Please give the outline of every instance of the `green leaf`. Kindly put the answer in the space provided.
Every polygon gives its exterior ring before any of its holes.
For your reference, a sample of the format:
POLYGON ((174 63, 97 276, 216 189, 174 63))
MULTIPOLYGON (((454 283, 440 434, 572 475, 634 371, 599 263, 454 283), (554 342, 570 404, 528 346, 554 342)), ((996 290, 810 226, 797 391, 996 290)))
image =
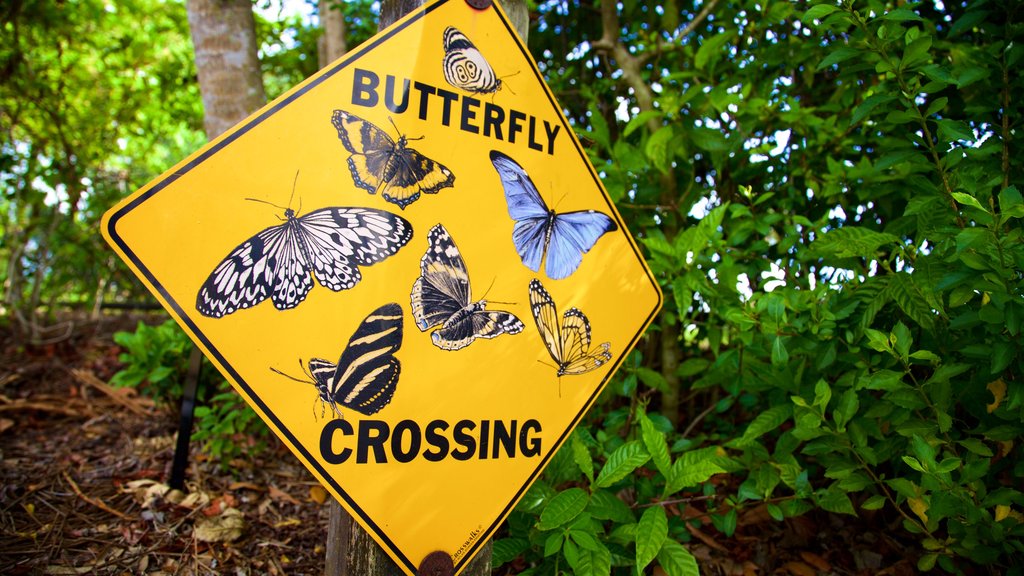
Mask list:
POLYGON ((915 276, 904 272, 899 272, 891 276, 889 291, 893 299, 904 313, 925 329, 931 329, 935 322, 935 314, 921 289, 916 283, 915 276))
POLYGON ((610 551, 602 544, 595 539, 596 549, 589 549, 582 546, 579 552, 577 562, 574 568, 575 576, 607 576, 611 574, 612 566, 612 559, 610 551))
POLYGON ((595 483, 599 487, 608 487, 630 474, 637 468, 643 465, 650 459, 650 455, 640 441, 631 441, 619 447, 609 456, 607 461, 599 473, 595 483))
POLYGON ((642 112, 641 112, 629 120, 623 132, 623 137, 627 137, 633 132, 639 128, 645 126, 650 120, 660 120, 665 114, 659 110, 647 110, 642 112))
POLYGON ((637 526, 636 539, 636 571, 641 574, 643 569, 656 557, 666 539, 668 531, 667 516, 664 509, 658 504, 645 509, 637 526))
POLYGON ((636 372, 641 381, 647 386, 652 389, 664 392, 668 391, 668 383, 661 373, 646 367, 639 367, 636 372))
POLYGON ((559 493, 550 500, 540 516, 537 528, 542 531, 554 529, 573 520, 586 508, 588 501, 588 495, 583 489, 574 487, 559 493))
POLYGON ((558 553, 562 548, 564 541, 564 536, 562 532, 554 532, 549 535, 545 541, 544 550, 544 556, 548 557, 558 553))
POLYGON ((665 433, 660 431, 655 428, 654 424, 645 413, 641 412, 639 418, 641 426, 642 440, 656 467, 666 479, 671 471, 671 457, 670 457, 665 433))
POLYGON ((593 460, 588 448, 580 438, 578 433, 573 433, 570 440, 573 459, 576 464, 592 484, 594 480, 594 471, 593 460))
POLYGON ((898 22, 913 21, 924 21, 923 18, 916 13, 906 8, 897 8, 899 9, 892 10, 881 16, 881 19, 898 22))
POLYGON ((760 412, 747 428, 741 438, 733 443, 736 447, 743 447, 751 444, 758 438, 768 432, 775 430, 792 416, 793 412, 793 407, 789 404, 781 404, 760 412))
POLYGON ((960 192, 953 192, 952 195, 955 200, 961 204, 973 207, 983 212, 988 213, 988 210, 982 206, 978 200, 973 196, 969 194, 960 192))
POLYGON ((876 252, 881 246, 899 243, 899 238, 891 234, 878 232, 862 227, 848 225, 830 231, 813 242, 812 247, 817 253, 843 258, 849 257, 874 258, 876 252))
POLYGON ((694 66, 698 69, 704 69, 710 61, 714 61, 721 57, 724 51, 723 47, 731 40, 733 35, 730 33, 720 33, 706 39, 700 47, 694 57, 694 66))
POLYGON ((669 145, 674 135, 672 124, 660 128, 653 134, 649 137, 645 146, 645 154, 649 158, 656 168, 663 172, 668 171, 671 166, 671 158, 674 151, 669 145))
POLYGON ((818 4, 813 6, 800 17, 801 21, 807 24, 811 24, 815 20, 820 20, 838 10, 837 6, 830 4, 818 4))
POLYGON ((819 379, 815 385, 815 397, 812 405, 820 408, 823 414, 825 410, 832 397, 832 390, 828 383, 823 379, 819 379))
POLYGON ((866 510, 877 510, 882 508, 885 504, 887 500, 884 495, 874 495, 864 502, 861 507, 866 510))
POLYGON ((860 55, 864 52, 853 48, 845 47, 840 47, 831 51, 816 67, 816 71, 819 71, 825 68, 845 61, 860 55))
POLYGON ((701 576, 696 559, 684 546, 671 539, 666 539, 662 545, 662 547, 657 556, 658 561, 661 567, 668 576, 701 576))
POLYGON ((502 538, 494 541, 492 549, 492 566, 496 568, 504 564, 513 560, 523 552, 528 549, 530 544, 528 539, 522 538, 502 538))
POLYGON ((731 150, 732 146, 730 142, 720 131, 704 127, 699 127, 693 129, 689 134, 691 139, 696 146, 708 152, 725 151, 731 150))
POLYGON ((1000 191, 998 198, 999 200, 999 208, 1004 221, 1010 218, 1024 218, 1024 201, 1021 194, 1015 186, 1010 186, 1000 191))
POLYGON ((897 99, 897 96, 890 94, 884 93, 870 96, 854 109, 849 122, 850 127, 855 125, 872 112, 877 107, 897 99))
POLYGON ((789 359, 789 355, 783 342, 783 336, 775 336, 773 341, 771 357, 772 366, 785 366, 789 359))
POLYGON ((685 457, 680 457, 673 464, 671 472, 666 482, 663 494, 664 498, 685 488, 694 487, 706 481, 713 475, 727 472, 721 466, 711 460, 703 460, 695 462, 689 462, 685 457))
POLYGON ((821 508, 829 512, 853 515, 857 514, 851 501, 846 493, 841 489, 836 486, 832 486, 827 489, 819 492, 816 496, 816 501, 821 508))
POLYGON ((636 520, 632 511, 629 506, 614 494, 606 490, 597 490, 591 494, 591 498, 586 510, 590 514, 592 518, 600 520, 610 520, 618 524, 627 524, 632 523, 636 520))

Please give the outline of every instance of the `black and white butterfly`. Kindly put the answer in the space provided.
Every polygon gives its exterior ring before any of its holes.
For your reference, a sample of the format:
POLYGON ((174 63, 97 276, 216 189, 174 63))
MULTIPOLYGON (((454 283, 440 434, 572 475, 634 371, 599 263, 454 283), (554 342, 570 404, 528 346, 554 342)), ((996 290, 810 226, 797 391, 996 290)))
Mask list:
POLYGON ((428 249, 421 261, 421 275, 414 283, 411 294, 411 309, 413 317, 421 331, 441 326, 430 335, 434 345, 445 350, 460 350, 479 338, 493 338, 502 334, 519 334, 524 328, 524 324, 514 315, 508 312, 486 310, 486 300, 472 301, 467 267, 458 249, 444 226, 438 223, 428 232, 428 249))
POLYGON ((454 184, 455 176, 449 169, 408 146, 408 137, 399 134, 397 143, 385 131, 368 121, 342 110, 334 110, 332 117, 332 122, 345 149, 351 153, 347 162, 354 184, 374 195, 379 190, 386 201, 396 204, 403 209, 420 198, 421 193, 434 194, 454 184))
MULTIPOLYGON (((394 355, 401 347, 403 335, 403 311, 397 303, 389 303, 373 311, 365 318, 352 336, 336 364, 320 358, 312 358, 308 364, 310 377, 319 394, 318 398, 322 404, 329 404, 334 417, 342 418, 339 405, 367 416, 377 413, 391 401, 395 393, 402 365, 394 355)), ((306 382, 275 369, 270 369, 295 381, 306 382)))
POLYGON ((588 210, 558 213, 548 207, 526 171, 515 161, 499 151, 492 150, 489 156, 502 182, 510 217, 514 220, 513 241, 524 265, 538 273, 543 259, 547 276, 553 279, 562 279, 571 275, 580 265, 584 254, 591 250, 602 235, 619 228, 609 216, 594 210, 588 210))
POLYGON ((583 374, 598 368, 611 360, 610 343, 606 342, 590 349, 591 329, 588 318, 577 308, 573 307, 566 311, 559 322, 558 312, 553 299, 538 279, 533 279, 529 286, 529 295, 532 313, 543 341, 550 355, 557 365, 557 376, 583 374))
POLYGON ((501 88, 502 82, 496 75, 492 67, 472 42, 461 32, 455 28, 450 26, 445 29, 443 36, 443 42, 445 54, 443 61, 443 69, 446 82, 455 87, 473 93, 494 93, 501 88))
POLYGON ((413 237, 413 226, 402 217, 382 210, 367 208, 327 207, 298 217, 290 208, 285 210, 283 223, 263 230, 234 249, 216 266, 199 290, 195 306, 202 315, 217 318, 253 306, 269 298, 278 310, 292 309, 303 301, 313 286, 313 276, 324 286, 334 291, 350 289, 361 280, 360 266, 372 265, 393 255, 413 237))

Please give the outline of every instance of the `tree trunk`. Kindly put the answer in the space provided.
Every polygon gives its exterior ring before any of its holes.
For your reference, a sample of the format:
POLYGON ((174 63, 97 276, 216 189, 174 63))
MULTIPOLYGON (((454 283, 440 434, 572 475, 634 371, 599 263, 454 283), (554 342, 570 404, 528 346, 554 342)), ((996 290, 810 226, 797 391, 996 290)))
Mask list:
POLYGON ((319 0, 319 15, 323 33, 318 42, 319 67, 323 68, 347 53, 347 46, 345 22, 343 13, 340 9, 340 2, 336 0, 319 0))
POLYGON ((265 93, 258 59, 254 17, 250 0, 187 0, 187 10, 204 110, 204 128, 208 138, 213 139, 243 119, 265 103, 265 93))

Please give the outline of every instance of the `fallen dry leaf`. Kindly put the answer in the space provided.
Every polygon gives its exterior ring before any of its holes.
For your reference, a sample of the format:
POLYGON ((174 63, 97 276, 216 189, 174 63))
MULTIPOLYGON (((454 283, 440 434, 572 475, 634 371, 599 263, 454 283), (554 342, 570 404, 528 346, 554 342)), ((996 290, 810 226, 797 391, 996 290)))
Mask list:
POLYGON ((832 572, 832 565, 824 558, 812 552, 806 551, 801 551, 800 555, 803 560, 818 570, 824 572, 832 572))
POLYGON ((791 561, 786 563, 783 567, 788 573, 797 576, 817 576, 817 573, 815 569, 806 563, 794 561, 791 561))
POLYGON ((212 517, 199 519, 196 523, 193 534, 196 539, 203 542, 230 542, 239 538, 243 531, 245 524, 242 513, 234 508, 229 508, 220 515, 212 517))
POLYGON ((328 497, 328 492, 320 485, 310 486, 309 494, 310 500, 318 504, 324 504, 328 497))
POLYGON ((276 501, 285 501, 296 505, 300 505, 300 502, 288 493, 281 490, 274 485, 270 485, 269 490, 269 496, 276 501))
POLYGON ((0 433, 4 432, 14 426, 14 421, 10 419, 4 418, 0 418, 0 433))

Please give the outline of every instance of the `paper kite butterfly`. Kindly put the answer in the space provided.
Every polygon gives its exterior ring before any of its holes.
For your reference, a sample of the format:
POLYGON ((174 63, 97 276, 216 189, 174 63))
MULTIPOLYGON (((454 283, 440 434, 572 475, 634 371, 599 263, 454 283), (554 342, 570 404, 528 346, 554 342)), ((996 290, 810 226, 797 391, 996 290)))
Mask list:
POLYGON ((196 308, 203 315, 216 318, 256 305, 269 297, 278 310, 293 309, 304 300, 314 284, 311 274, 324 286, 334 291, 350 289, 361 280, 360 266, 372 265, 393 255, 412 238, 413 229, 410 223, 400 216, 378 209, 327 207, 298 217, 290 208, 285 210, 285 222, 265 229, 235 248, 220 262, 202 285, 197 295, 196 308))
MULTIPOLYGON (((403 333, 403 311, 397 303, 389 303, 373 311, 362 322, 350 339, 336 364, 320 358, 313 358, 308 362, 309 374, 318 392, 321 404, 329 404, 335 417, 342 418, 339 405, 365 415, 375 414, 391 402, 396 390, 401 369, 400 361, 393 355, 401 348, 403 333)), ((275 372, 296 381, 306 382, 272 368, 275 372)))
POLYGON ((550 355, 557 365, 557 376, 583 374, 598 368, 611 360, 610 343, 605 342, 590 350, 591 330, 589 320, 580 310, 574 307, 565 312, 560 322, 554 301, 538 279, 533 279, 529 286, 529 294, 531 310, 543 341, 550 355))
POLYGON ((445 54, 443 61, 443 69, 446 82, 455 87, 473 93, 493 93, 501 88, 502 82, 495 74, 494 70, 473 43, 461 32, 453 27, 446 27, 443 36, 443 42, 445 54))
POLYGON ((617 229, 617 225, 609 216, 594 210, 557 213, 546 205, 536 187, 524 169, 510 157, 493 149, 489 156, 503 184, 509 215, 515 222, 513 230, 513 243, 524 265, 534 272, 539 272, 543 260, 547 276, 553 279, 562 279, 571 275, 580 265, 584 254, 591 250, 600 237, 606 233, 617 229))
POLYGON ((420 198, 421 193, 434 194, 447 187, 453 186, 455 176, 448 168, 407 146, 409 139, 400 133, 397 143, 385 132, 370 122, 342 110, 334 110, 332 122, 345 149, 350 153, 347 163, 355 185, 374 195, 379 191, 385 200, 395 204, 403 209, 420 198))
POLYGON ((445 350, 460 350, 479 338, 493 338, 502 334, 519 334, 524 328, 524 324, 514 315, 508 312, 486 310, 486 300, 472 302, 467 267, 459 251, 444 226, 438 223, 428 232, 428 249, 421 261, 421 275, 414 283, 411 294, 411 312, 421 332, 439 326, 431 335, 433 345, 445 350))

